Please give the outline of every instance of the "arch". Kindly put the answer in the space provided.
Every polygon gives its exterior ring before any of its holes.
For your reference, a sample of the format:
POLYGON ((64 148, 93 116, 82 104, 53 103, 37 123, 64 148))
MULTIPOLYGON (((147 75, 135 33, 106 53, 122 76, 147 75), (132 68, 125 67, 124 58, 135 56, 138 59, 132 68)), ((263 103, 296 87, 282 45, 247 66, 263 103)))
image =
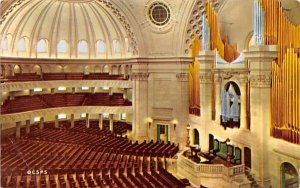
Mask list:
POLYGON ((77 49, 78 53, 85 54, 89 53, 88 52, 88 45, 87 41, 83 40, 82 40, 78 42, 78 48, 77 49))
POLYGON ((121 45, 119 40, 115 39, 113 41, 113 52, 116 53, 121 53, 121 45))
POLYGON ((37 50, 36 48, 37 52, 38 53, 44 53, 48 51, 48 41, 45 39, 40 39, 37 44, 37 50))
POLYGON ((40 66, 39 65, 35 65, 33 68, 34 73, 38 74, 36 75, 41 75, 42 71, 40 66))
POLYGON ((68 44, 66 40, 60 40, 57 45, 57 52, 60 53, 67 53, 68 51, 68 44))
POLYGON ((194 129, 193 130, 193 145, 199 145, 200 143, 200 137, 199 132, 196 128, 194 129))
POLYGON ((224 88, 222 88, 221 95, 221 124, 226 130, 226 126, 231 128, 236 127, 240 128, 240 105, 241 107, 240 100, 241 92, 239 87, 235 82, 231 81, 228 81, 224 86, 224 88))
POLYGON ((102 40, 98 40, 96 44, 97 53, 100 54, 104 54, 106 51, 106 45, 104 41, 102 40))
POLYGON ((291 163, 285 162, 281 164, 281 187, 284 188, 294 188, 299 187, 299 174, 296 169, 291 163))
POLYGON ((16 74, 20 74, 22 71, 21 67, 19 65, 15 65, 13 69, 13 73, 16 74))
POLYGON ((23 37, 19 39, 18 44, 18 49, 17 47, 18 51, 19 52, 26 52, 27 50, 27 46, 29 42, 29 39, 27 37, 23 37))
POLYGON ((96 65, 94 68, 94 72, 97 73, 101 73, 101 66, 100 65, 96 65))
POLYGON ((106 73, 110 73, 110 66, 109 65, 105 65, 103 68, 103 72, 106 73))

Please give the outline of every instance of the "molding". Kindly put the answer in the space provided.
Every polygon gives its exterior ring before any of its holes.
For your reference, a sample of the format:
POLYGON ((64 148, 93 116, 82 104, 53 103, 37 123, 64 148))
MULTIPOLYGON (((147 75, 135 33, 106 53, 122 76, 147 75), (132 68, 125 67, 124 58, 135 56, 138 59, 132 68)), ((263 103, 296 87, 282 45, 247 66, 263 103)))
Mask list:
POLYGON ((2 83, 0 87, 0 88, 2 92, 19 91, 32 89, 37 88, 56 88, 60 86, 63 86, 69 88, 86 86, 87 87, 102 87, 123 88, 132 88, 132 81, 111 80, 57 80, 53 81, 40 81, 20 82, 12 82, 2 83))
POLYGON ((186 73, 179 73, 175 75, 177 76, 176 77, 177 81, 186 82, 188 81, 188 74, 186 73))
POLYGON ((134 80, 140 80, 147 81, 150 74, 151 73, 142 72, 138 72, 136 73, 132 73, 131 75, 131 79, 134 80))
POLYGON ((250 75, 250 87, 265 88, 270 88, 271 86, 272 76, 270 72, 269 74, 261 75, 250 75))
POLYGON ((149 57, 151 58, 145 57, 124 58, 106 59, 65 59, 37 58, 39 59, 33 58, 11 57, 6 57, 0 56, 2 65, 3 64, 40 64, 51 65, 60 64, 58 65, 67 64, 65 65, 76 64, 82 65, 91 64, 104 64, 102 65, 111 64, 130 64, 139 63, 137 64, 146 63, 175 63, 173 62, 180 63, 191 63, 193 58, 189 57, 149 57))
POLYGON ((110 113, 108 114, 132 113, 133 111, 133 107, 131 106, 114 107, 110 106, 77 106, 73 107, 65 107, 51 108, 36 110, 17 113, 9 114, 2 114, 0 118, 0 120, 2 124, 6 123, 10 123, 20 121, 31 120, 35 117, 47 117, 52 116, 54 120, 56 115, 61 113, 68 114, 77 114, 84 113, 93 114, 110 113))
POLYGON ((199 74, 200 84, 203 84, 212 83, 213 79, 213 76, 211 72, 207 73, 201 73, 199 74))

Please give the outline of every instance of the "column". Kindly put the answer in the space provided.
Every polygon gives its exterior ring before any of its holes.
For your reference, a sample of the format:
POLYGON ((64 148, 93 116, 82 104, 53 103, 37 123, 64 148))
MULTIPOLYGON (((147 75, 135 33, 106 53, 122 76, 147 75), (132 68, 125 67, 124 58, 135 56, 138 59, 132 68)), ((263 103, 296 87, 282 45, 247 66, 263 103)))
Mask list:
POLYGON ((29 134, 30 132, 30 120, 26 120, 26 134, 29 134))
POLYGON ((251 132, 252 136, 251 145, 252 145, 251 152, 252 166, 251 170, 255 175, 259 187, 269 187, 271 186, 269 170, 269 165, 272 165, 272 161, 269 161, 268 154, 268 139, 270 135, 271 119, 271 92, 272 64, 272 60, 276 58, 277 54, 276 46, 270 46, 261 45, 257 46, 250 46, 248 51, 245 53, 245 57, 249 60, 250 70, 250 92, 251 100, 250 98, 251 112, 251 132))
POLYGON ((58 128, 59 126, 58 114, 57 116, 56 114, 55 121, 55 128, 58 128))
POLYGON ((42 117, 41 116, 39 125, 40 129, 43 129, 44 127, 44 117, 42 117))
POLYGON ((113 114, 109 114, 109 130, 113 132, 113 114))
POLYGON ((16 138, 20 138, 21 134, 20 136, 20 132, 21 122, 19 121, 20 122, 16 122, 16 138))
POLYGON ((51 88, 51 94, 54 94, 55 92, 55 88, 51 88))
POLYGON ((132 66, 133 72, 131 75, 133 87, 133 94, 132 98, 133 104, 133 109, 132 130, 132 135, 134 140, 137 141, 141 142, 145 140, 148 140, 148 125, 147 119, 149 115, 148 112, 148 81, 149 73, 144 71, 148 69, 147 65, 143 64, 136 64, 132 66))
POLYGON ((99 127, 101 131, 103 128, 103 115, 101 114, 99 114, 99 127))
POLYGON ((71 128, 74 128, 75 123, 74 118, 74 114, 71 114, 71 128))
POLYGON ((123 98, 124 99, 126 100, 128 98, 127 91, 129 89, 125 88, 124 87, 123 98))
POLYGON ((72 94, 75 94, 76 90, 76 88, 74 87, 72 87, 72 94))
POLYGON ((246 87, 246 82, 242 81, 240 85, 241 96, 240 99, 240 128, 246 130, 247 130, 247 117, 246 106, 247 102, 246 95, 247 90, 246 87))
POLYGON ((33 89, 30 89, 29 92, 30 96, 33 96, 34 94, 34 93, 33 89))
POLYGON ((90 126, 89 118, 89 114, 87 112, 85 120, 86 122, 86 127, 89 128, 90 126))
POLYGON ((10 91, 9 94, 9 100, 13 100, 15 97, 15 92, 14 91, 10 91))
POLYGON ((113 88, 111 86, 109 89, 109 95, 113 95, 113 88))
MULTIPOLYGON (((201 125, 210 126, 212 121, 212 111, 216 109, 217 105, 213 106, 212 103, 212 98, 215 93, 218 93, 218 88, 215 87, 214 94, 213 91, 213 81, 214 77, 213 76, 212 71, 214 60, 214 51, 201 51, 197 59, 199 63, 199 77, 200 109, 200 120, 199 125, 201 125)), ((200 132, 200 142, 201 150, 204 151, 209 151, 209 143, 208 134, 203 134, 208 130, 205 130, 206 128, 202 126, 199 126, 200 132)), ((217 116, 215 111, 214 114, 215 114, 214 118, 217 116)), ((217 104, 216 102, 215 100, 215 104, 217 104)))

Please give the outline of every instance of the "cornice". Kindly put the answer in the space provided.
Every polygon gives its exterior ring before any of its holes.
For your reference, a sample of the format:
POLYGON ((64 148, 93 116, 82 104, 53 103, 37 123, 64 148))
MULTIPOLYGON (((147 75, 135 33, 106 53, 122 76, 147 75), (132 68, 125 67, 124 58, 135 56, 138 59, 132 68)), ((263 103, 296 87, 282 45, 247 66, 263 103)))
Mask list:
POLYGON ((97 114, 105 113, 114 114, 126 113, 130 113, 134 112, 132 106, 113 107, 109 106, 77 106, 75 107, 68 107, 50 108, 31 111, 22 112, 20 113, 6 114, 2 114, 0 118, 1 123, 10 123, 20 121, 31 120, 35 117, 50 117, 50 115, 54 119, 57 114, 63 113, 68 115, 69 114, 78 114, 82 113, 97 114))
POLYGON ((68 88, 85 86, 86 87, 102 87, 123 88, 132 88, 132 81, 110 80, 62 80, 57 80, 53 81, 38 81, 22 82, 18 82, 2 83, 0 86, 1 91, 3 92, 18 91, 27 90, 37 88, 56 88, 60 86, 63 86, 68 88))

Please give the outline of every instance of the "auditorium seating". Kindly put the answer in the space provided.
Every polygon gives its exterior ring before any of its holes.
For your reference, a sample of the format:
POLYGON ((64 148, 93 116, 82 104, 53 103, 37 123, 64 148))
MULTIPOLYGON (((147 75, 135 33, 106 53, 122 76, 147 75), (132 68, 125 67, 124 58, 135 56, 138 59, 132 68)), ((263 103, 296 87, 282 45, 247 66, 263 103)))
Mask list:
POLYGON ((58 187, 99 187, 142 187, 146 188, 151 187, 184 187, 184 185, 160 165, 167 157, 173 157, 178 151, 178 147, 171 143, 165 144, 152 141, 148 143, 146 141, 142 143, 133 143, 125 137, 117 136, 106 130, 101 130, 93 125, 88 128, 81 121, 75 122, 75 127, 71 128, 68 123, 61 123, 58 128, 54 127, 53 123, 45 123, 43 129, 33 125, 31 126, 30 134, 25 134, 25 130, 21 131, 21 138, 17 139, 12 135, 7 136, 8 143, 1 143, 1 187, 58 187), (27 170, 47 170, 47 174, 35 175, 26 176, 27 170), (128 148, 135 148, 133 151, 128 148), (155 166, 160 167, 155 170, 155 166))
POLYGON ((34 81, 42 81, 61 80, 128 80, 128 77, 124 78, 124 75, 111 75, 108 73, 92 73, 88 74, 80 73, 43 73, 42 75, 38 75, 35 73, 18 73, 13 76, 6 76, 6 78, 2 79, 2 81, 9 82, 15 82, 34 81))
POLYGON ((75 106, 130 106, 133 104, 126 99, 123 99, 123 94, 118 93, 114 93, 112 96, 107 93, 97 93, 93 94, 77 93, 73 94, 69 93, 58 93, 54 94, 47 94, 28 96, 16 96, 13 100, 6 99, 1 107, 1 114, 15 113, 20 112, 41 109, 58 107, 75 106))

